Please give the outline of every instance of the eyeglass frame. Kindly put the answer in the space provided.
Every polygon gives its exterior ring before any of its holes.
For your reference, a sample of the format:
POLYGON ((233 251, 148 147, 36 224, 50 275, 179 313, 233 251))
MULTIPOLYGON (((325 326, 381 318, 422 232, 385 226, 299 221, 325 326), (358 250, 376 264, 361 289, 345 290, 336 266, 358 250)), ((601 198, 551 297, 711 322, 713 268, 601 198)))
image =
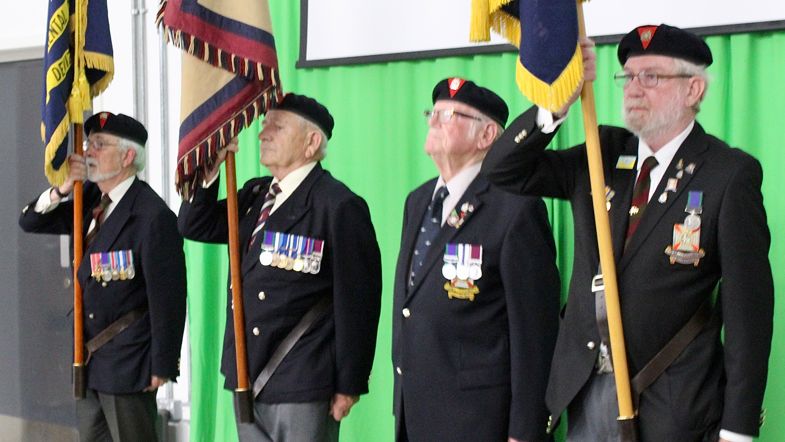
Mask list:
POLYGON ((631 83, 636 77, 643 88, 654 88, 658 86, 660 79, 687 78, 695 77, 694 75, 685 73, 677 74, 662 74, 646 70, 642 70, 636 74, 625 71, 619 71, 613 75, 614 82, 620 87, 625 87, 631 83), (648 78, 648 81, 643 79, 648 78), (653 84, 648 84, 652 82, 653 80, 653 84))
POLYGON ((434 109, 428 109, 423 112, 423 114, 427 121, 430 122, 432 118, 436 118, 441 124, 446 124, 450 122, 455 115, 469 119, 477 121, 483 121, 484 119, 478 116, 472 115, 462 112, 458 111, 453 108, 447 108, 445 109, 436 110, 434 109))
POLYGON ((97 152, 102 152, 106 147, 113 146, 117 146, 121 143, 109 141, 99 138, 97 139, 87 139, 83 141, 83 151, 87 152, 88 150, 92 149, 97 152), (89 146, 94 146, 92 148, 89 146))

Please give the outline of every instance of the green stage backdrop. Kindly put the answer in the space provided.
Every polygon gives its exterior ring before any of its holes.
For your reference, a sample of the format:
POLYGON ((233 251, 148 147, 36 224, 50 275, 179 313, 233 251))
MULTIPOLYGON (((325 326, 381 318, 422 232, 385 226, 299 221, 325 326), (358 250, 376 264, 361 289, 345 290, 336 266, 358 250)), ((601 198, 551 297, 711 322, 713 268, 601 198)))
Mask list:
MULTIPOLYGON (((494 90, 507 100, 513 117, 530 106, 518 91, 514 81, 515 53, 453 57, 430 60, 309 69, 294 69, 299 47, 299 1, 273 0, 271 6, 282 81, 285 89, 316 97, 333 113, 337 124, 323 165, 368 201, 382 252, 384 275, 384 291, 375 362, 371 378, 370 394, 364 396, 341 426, 341 441, 393 441, 391 342, 391 311, 394 270, 400 239, 403 203, 408 192, 437 173, 422 147, 427 127, 421 112, 431 106, 431 89, 438 80, 450 76, 464 76, 494 90)), ((785 169, 785 55, 785 32, 715 36, 708 39, 717 61, 710 69, 712 80, 699 120, 709 132, 756 156, 764 166, 763 190, 773 242, 770 254, 777 292, 785 288, 785 200, 779 180, 785 169)), ((187 242, 190 342, 192 365, 191 441, 236 441, 231 394, 223 389, 223 377, 219 372, 225 316, 227 265, 226 247, 187 242)), ((785 316, 785 309, 780 301, 776 305, 775 333, 765 405, 768 418, 762 429, 760 441, 785 441, 785 348, 785 330, 781 322, 785 316)), ((615 86, 610 76, 619 69, 614 46, 598 46, 598 79, 595 86, 599 122, 620 124, 621 90, 615 86)), ((559 253, 558 262, 566 290, 572 262, 572 218, 567 204, 547 200, 559 253)), ((258 124, 242 133, 238 165, 238 182, 266 173, 258 164, 258 124)), ((558 146, 570 146, 584 140, 580 113, 576 106, 554 143, 558 146)))

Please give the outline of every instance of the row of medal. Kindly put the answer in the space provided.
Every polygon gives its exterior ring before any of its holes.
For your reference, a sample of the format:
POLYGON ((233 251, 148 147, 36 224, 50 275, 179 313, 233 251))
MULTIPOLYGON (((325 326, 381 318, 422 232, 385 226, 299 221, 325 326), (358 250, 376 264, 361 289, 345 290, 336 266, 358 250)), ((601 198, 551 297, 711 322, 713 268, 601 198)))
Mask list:
POLYGON ((319 273, 324 249, 324 240, 317 239, 304 236, 279 232, 265 231, 259 258, 261 265, 269 266, 287 270, 313 274, 319 273))
POLYGON ((135 270, 133 262, 133 254, 132 250, 115 251, 94 253, 90 254, 91 270, 91 276, 97 280, 105 282, 120 280, 133 279, 135 276, 135 270))
POLYGON ((456 279, 463 280, 471 280, 475 281, 481 278, 482 274, 482 246, 472 244, 454 243, 445 245, 445 251, 443 259, 444 263, 442 270, 443 276, 448 280, 452 280, 456 279))

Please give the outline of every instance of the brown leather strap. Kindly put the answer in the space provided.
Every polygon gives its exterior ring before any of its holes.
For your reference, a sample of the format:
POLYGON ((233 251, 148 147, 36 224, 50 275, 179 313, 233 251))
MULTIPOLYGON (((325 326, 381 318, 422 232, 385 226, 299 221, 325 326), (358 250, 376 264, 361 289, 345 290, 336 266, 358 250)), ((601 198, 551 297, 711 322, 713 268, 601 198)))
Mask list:
POLYGON ((710 297, 704 302, 690 319, 662 349, 639 371, 631 381, 631 385, 633 392, 633 398, 634 406, 637 412, 640 396, 644 390, 650 386, 675 360, 697 336, 712 319, 718 316, 712 314, 712 301, 710 297))
POLYGON ((297 324, 279 344, 265 366, 255 380, 253 384, 253 397, 255 398, 259 395, 282 361, 295 345, 301 337, 321 315, 324 312, 332 305, 332 297, 324 297, 308 311, 306 313, 297 324))
POLYGON ((141 318, 147 311, 147 307, 143 306, 127 313, 115 321, 87 342, 86 346, 88 353, 87 359, 84 365, 87 365, 93 353, 122 332, 137 320, 141 318))

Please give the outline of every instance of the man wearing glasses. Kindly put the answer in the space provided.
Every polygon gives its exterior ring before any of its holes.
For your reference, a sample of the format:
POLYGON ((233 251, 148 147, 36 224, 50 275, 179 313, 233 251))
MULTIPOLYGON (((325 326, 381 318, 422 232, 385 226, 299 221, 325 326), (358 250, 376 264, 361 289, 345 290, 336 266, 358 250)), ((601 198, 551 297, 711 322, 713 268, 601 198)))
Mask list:
POLYGON ((424 149, 439 170, 439 175, 410 193, 405 205, 402 242, 396 270, 393 315, 394 410, 396 418, 396 438, 400 441, 481 441, 542 440, 545 436, 545 389, 557 327, 559 279, 555 263, 555 249, 544 203, 538 198, 516 196, 499 190, 478 174, 483 160, 494 140, 501 134, 509 112, 503 100, 493 92, 461 78, 450 78, 440 81, 433 90, 433 109, 425 113, 429 128, 424 149))
MULTIPOLYGON (((623 111, 626 128, 600 127, 606 189, 628 359, 642 441, 749 441, 758 434, 772 332, 773 284, 768 254, 771 241, 761 194, 762 170, 758 160, 705 133, 695 118, 708 87, 706 68, 713 62, 709 47, 694 34, 665 25, 637 27, 621 40, 617 53, 624 70, 614 76, 624 89, 623 111), (720 337, 724 325, 724 345, 720 337)), ((600 272, 584 144, 567 150, 545 150, 569 105, 554 116, 533 108, 521 115, 492 149, 482 168, 489 180, 515 193, 570 199, 575 220, 575 257, 569 298, 554 355, 547 400, 555 422, 564 410, 568 410, 568 440, 583 441, 618 440, 616 394, 601 284, 592 284, 600 272)), ((588 80, 594 79, 594 54, 589 41, 582 44, 588 80)))
POLYGON ((156 389, 179 374, 179 357, 185 320, 186 278, 182 236, 178 233, 175 215, 149 185, 137 179, 136 174, 144 168, 147 132, 142 124, 127 115, 102 112, 89 118, 83 126, 87 137, 84 156, 74 154, 69 157, 69 175, 64 184, 47 189, 24 209, 19 222, 24 231, 38 233, 73 234, 73 202, 70 197, 75 180, 84 181, 84 255, 77 273, 83 291, 84 333, 88 357, 86 363, 86 397, 76 402, 78 428, 81 441, 156 440, 156 389))

